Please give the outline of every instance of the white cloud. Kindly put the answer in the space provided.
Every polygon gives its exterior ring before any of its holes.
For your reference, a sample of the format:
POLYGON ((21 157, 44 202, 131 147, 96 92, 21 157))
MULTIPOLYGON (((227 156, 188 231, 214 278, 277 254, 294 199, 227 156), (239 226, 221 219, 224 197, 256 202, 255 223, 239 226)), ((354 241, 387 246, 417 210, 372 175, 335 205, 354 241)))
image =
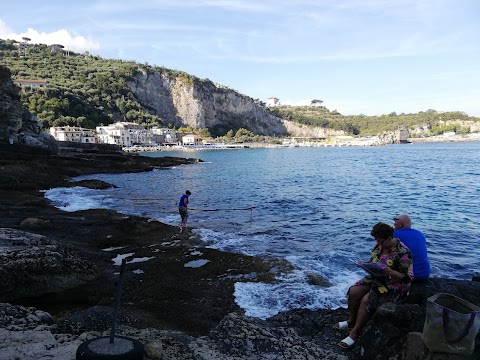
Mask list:
POLYGON ((7 25, 1 18, 0 20, 0 36, 4 35, 2 34, 6 34, 10 32, 11 32, 11 30, 7 25))
POLYGON ((50 33, 44 32, 40 32, 29 27, 24 33, 13 33, 4 22, 0 18, 0 38, 22 41, 22 37, 30 38, 32 43, 38 44, 40 43, 48 45, 56 44, 60 44, 69 50, 82 53, 86 51, 94 53, 97 53, 100 48, 100 44, 97 42, 80 35, 73 35, 68 30, 62 29, 50 33))

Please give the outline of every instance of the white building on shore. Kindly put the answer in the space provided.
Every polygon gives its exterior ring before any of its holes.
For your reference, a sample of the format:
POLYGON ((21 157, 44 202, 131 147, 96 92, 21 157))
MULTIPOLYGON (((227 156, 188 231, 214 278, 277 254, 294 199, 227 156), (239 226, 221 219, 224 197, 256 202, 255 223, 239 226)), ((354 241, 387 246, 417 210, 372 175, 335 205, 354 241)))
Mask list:
POLYGON ((83 143, 98 143, 98 139, 96 135, 94 130, 78 127, 66 126, 61 127, 50 127, 50 133, 56 140, 61 141, 67 141, 83 143))
POLYGON ((147 130, 137 123, 129 122, 118 122, 105 126, 98 126, 95 130, 69 126, 55 127, 50 127, 50 133, 57 141, 69 141, 83 143, 101 143, 117 145, 123 148, 133 147, 134 145, 149 147, 159 145, 167 146, 182 145, 202 145, 202 140, 199 136, 192 134, 188 134, 183 136, 173 129, 155 127, 149 130, 147 130))
POLYGON ((111 125, 96 127, 97 135, 101 143, 113 144, 125 147, 130 147, 136 144, 151 144, 153 140, 153 133, 144 129, 141 125, 131 122, 118 122, 111 125))
POLYGON ((199 136, 192 134, 187 134, 189 135, 184 135, 182 138, 182 145, 200 145, 202 144, 202 140, 199 136))
POLYGON ((167 128, 162 128, 154 127, 150 130, 153 134, 153 139, 155 143, 160 144, 175 145, 179 143, 179 140, 178 133, 174 130, 167 128))

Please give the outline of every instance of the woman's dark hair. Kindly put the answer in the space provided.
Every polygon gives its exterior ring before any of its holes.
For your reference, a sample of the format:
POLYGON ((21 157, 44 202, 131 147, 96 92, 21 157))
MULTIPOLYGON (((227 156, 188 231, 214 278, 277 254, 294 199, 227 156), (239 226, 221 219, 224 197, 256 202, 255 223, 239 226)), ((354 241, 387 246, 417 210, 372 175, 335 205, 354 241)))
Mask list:
POLYGON ((191 192, 188 190, 186 190, 186 194, 189 195, 191 195, 191 192))
POLYGON ((390 237, 393 237, 394 229, 393 227, 385 223, 381 222, 380 222, 376 224, 372 227, 371 234, 374 238, 379 238, 384 240, 390 237))

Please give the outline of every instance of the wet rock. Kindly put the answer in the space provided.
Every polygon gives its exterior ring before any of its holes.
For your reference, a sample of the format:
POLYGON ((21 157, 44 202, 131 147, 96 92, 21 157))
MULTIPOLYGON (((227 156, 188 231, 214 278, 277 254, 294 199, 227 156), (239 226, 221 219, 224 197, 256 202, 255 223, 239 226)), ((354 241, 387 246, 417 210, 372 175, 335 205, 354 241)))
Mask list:
POLYGON ((80 253, 70 248, 63 247, 43 236, 23 231, 12 229, 0 229, 0 285, 2 289, 0 296, 0 301, 9 301, 25 297, 37 297, 43 294, 62 291, 69 288, 73 288, 92 280, 97 276, 97 269, 84 259, 80 253))
POLYGON ((25 229, 34 229, 32 230, 39 229, 48 229, 52 228, 52 225, 50 220, 44 220, 36 218, 25 218, 20 224, 20 228, 25 229))
POLYGON ((323 287, 331 287, 332 285, 330 281, 322 276, 321 275, 312 273, 308 273, 307 276, 307 282, 311 285, 315 285, 323 287))
POLYGON ((67 184, 65 185, 70 185, 67 187, 74 187, 76 186, 99 190, 111 188, 116 188, 118 187, 114 185, 100 180, 92 179, 90 180, 86 180, 74 181, 67 184))
POLYGON ((148 171, 158 168, 201 162, 201 160, 169 157, 163 157, 155 158, 122 153, 119 148, 111 145, 114 149, 107 153, 98 151, 97 147, 109 144, 74 144, 67 148, 60 148, 58 154, 49 149, 38 148, 16 143, 12 145, 0 142, 0 164, 2 171, 0 175, 0 189, 9 190, 26 191, 47 189, 51 187, 69 186, 68 178, 85 174, 102 173, 119 173, 148 171))

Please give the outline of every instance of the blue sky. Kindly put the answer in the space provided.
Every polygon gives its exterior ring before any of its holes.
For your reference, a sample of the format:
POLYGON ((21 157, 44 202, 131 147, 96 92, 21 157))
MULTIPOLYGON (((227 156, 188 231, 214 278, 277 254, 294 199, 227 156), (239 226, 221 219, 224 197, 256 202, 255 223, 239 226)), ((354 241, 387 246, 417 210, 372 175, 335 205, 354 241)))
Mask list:
POLYGON ((33 1, 6 1, 0 14, 0 38, 20 40, 23 35, 31 38, 32 42, 50 44, 59 43, 77 52, 87 51, 105 58, 120 58, 184 71, 201 78, 206 78, 252 97, 266 101, 268 97, 275 96, 284 104, 309 104, 312 99, 321 99, 330 110, 337 110, 344 114, 380 115, 392 112, 409 113, 434 109, 440 111, 463 111, 470 115, 480 116, 480 0, 197 0, 131 0, 33 1))

